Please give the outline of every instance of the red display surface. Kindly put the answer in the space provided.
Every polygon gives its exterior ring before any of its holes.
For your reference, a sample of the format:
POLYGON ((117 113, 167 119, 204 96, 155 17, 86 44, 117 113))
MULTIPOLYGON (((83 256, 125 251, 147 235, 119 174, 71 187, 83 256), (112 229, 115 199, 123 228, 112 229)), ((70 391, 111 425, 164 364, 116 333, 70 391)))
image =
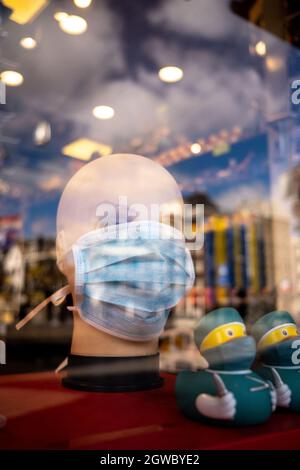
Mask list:
POLYGON ((0 413, 7 417, 7 426, 0 430, 0 449, 103 449, 107 450, 118 449, 158 449, 285 449, 300 449, 300 414, 277 411, 267 424, 252 427, 231 429, 209 426, 187 420, 180 412, 176 404, 174 393, 175 375, 165 375, 165 384, 163 388, 145 392, 119 393, 103 393, 81 392, 64 389, 61 385, 59 377, 51 373, 5 376, 0 377, 0 413))

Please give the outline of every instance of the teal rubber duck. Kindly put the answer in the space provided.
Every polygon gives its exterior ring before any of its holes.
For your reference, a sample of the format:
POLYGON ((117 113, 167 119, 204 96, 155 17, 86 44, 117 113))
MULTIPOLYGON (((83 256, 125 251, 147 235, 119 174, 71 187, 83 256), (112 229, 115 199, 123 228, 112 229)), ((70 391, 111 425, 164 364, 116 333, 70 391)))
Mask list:
POLYGON ((184 371, 179 373, 176 380, 176 397, 178 405, 186 417, 208 423, 231 426, 253 425, 265 422, 271 415, 276 406, 276 396, 271 383, 263 379, 250 369, 256 354, 255 341, 251 336, 247 336, 245 324, 237 311, 232 308, 222 308, 213 311, 202 318, 195 330, 195 342, 201 354, 208 363, 208 368, 195 371, 184 371))
POLYGON ((277 399, 277 406, 295 411, 300 411, 300 336, 295 322, 292 316, 286 311, 274 311, 260 318, 253 326, 252 333, 257 343, 257 362, 255 368, 256 372, 263 378, 272 381, 276 391, 277 399))

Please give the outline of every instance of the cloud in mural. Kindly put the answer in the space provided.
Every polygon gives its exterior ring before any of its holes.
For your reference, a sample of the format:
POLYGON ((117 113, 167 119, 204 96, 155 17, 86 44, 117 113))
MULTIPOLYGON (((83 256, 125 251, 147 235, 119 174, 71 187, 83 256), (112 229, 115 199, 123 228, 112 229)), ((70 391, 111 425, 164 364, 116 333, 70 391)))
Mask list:
POLYGON ((248 185, 244 184, 235 186, 233 189, 227 190, 220 194, 218 196, 215 201, 217 204, 220 210, 228 213, 232 213, 237 211, 248 210, 253 214, 264 216, 270 216, 271 214, 270 196, 265 185, 260 183, 248 185))
POLYGON ((237 32, 236 28, 238 28, 238 32, 246 34, 245 24, 243 23, 231 13, 229 8, 230 0, 200 0, 189 0, 188 4, 182 0, 169 0, 159 5, 150 15, 150 20, 154 25, 163 27, 168 31, 172 31, 176 33, 180 32, 186 34, 199 36, 213 40, 220 39, 229 36, 234 36, 237 32))

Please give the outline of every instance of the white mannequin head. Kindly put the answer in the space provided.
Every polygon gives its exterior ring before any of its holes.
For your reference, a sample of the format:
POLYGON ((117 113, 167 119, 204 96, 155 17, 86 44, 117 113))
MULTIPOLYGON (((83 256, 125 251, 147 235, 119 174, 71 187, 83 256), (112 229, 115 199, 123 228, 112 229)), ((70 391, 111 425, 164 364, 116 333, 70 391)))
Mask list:
MULTIPOLYGON (((72 253, 72 246, 82 236, 96 229, 109 225, 115 225, 117 220, 111 220, 111 214, 107 209, 116 207, 116 214, 118 218, 126 218, 121 222, 128 222, 134 220, 155 220, 172 225, 176 213, 181 213, 183 202, 181 194, 176 181, 163 167, 149 159, 137 155, 119 154, 97 159, 87 164, 74 175, 68 183, 61 197, 57 214, 57 261, 59 268, 67 278, 73 297, 74 306, 76 303, 76 297, 74 291, 74 265, 72 253)), ((136 344, 130 341, 114 337, 87 324, 74 311, 74 325, 72 347, 72 354, 97 355, 135 355, 152 354, 157 352, 157 339, 136 344)))

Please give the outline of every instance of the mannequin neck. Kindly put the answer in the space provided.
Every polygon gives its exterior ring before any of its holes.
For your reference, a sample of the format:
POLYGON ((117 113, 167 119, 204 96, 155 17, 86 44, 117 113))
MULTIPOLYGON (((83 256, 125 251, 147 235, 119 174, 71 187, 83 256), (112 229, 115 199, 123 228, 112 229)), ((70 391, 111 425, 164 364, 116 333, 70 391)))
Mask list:
POLYGON ((74 310, 73 319, 73 333, 71 349, 71 355, 90 356, 108 356, 112 357, 145 356, 157 354, 158 350, 158 339, 143 342, 139 342, 122 339, 108 334, 88 324, 80 318, 79 314, 74 310))
POLYGON ((71 349, 65 375, 62 382, 65 387, 88 391, 114 392, 148 390, 162 386, 163 380, 159 374, 158 339, 137 342, 123 339, 113 336, 94 327, 82 320, 77 311, 73 310, 73 333, 71 349))

